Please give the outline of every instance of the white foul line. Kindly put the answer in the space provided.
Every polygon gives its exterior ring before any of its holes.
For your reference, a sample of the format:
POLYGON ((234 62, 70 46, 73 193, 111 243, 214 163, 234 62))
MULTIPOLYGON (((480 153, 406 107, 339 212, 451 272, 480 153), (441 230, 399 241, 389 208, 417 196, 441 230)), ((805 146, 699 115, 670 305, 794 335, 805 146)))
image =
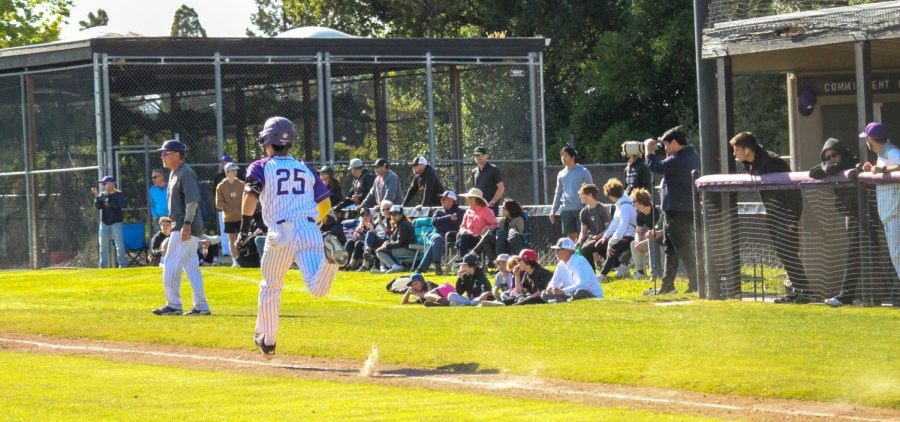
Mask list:
MULTIPOLYGON (((711 403, 667 399, 625 394, 613 393, 591 392, 557 388, 538 387, 522 385, 507 382, 495 383, 446 377, 437 375, 414 377, 414 378, 450 384, 456 384, 483 387, 493 389, 527 390, 548 393, 592 396, 612 399, 688 406, 750 412, 763 412, 797 416, 803 416, 829 418, 839 417, 852 420, 878 422, 891 422, 886 419, 875 419, 799 410, 787 410, 759 407, 749 407, 711 403)), ((247 365, 289 369, 310 370, 326 372, 349 372, 341 369, 277 363, 192 354, 147 351, 143 350, 55 344, 24 340, 0 338, 0 342, 4 342, 34 346, 48 349, 82 351, 122 354, 132 354, 162 357, 224 362, 247 365)))

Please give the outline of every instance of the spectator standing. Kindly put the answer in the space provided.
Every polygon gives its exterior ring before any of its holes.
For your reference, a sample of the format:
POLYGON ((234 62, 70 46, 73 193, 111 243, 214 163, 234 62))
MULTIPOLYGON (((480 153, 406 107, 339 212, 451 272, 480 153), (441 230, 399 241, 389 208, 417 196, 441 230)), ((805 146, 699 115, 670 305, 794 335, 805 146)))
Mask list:
POLYGON ((580 211, 581 232, 575 244, 581 249, 581 253, 586 259, 591 267, 592 271, 595 270, 596 263, 605 249, 601 241, 604 232, 610 223, 610 217, 606 207, 598 202, 599 190, 595 184, 585 184, 579 190, 579 199, 586 206, 580 211))
POLYGON ((125 243, 124 245, 123 211, 125 200, 124 194, 116 189, 116 179, 111 176, 105 176, 98 181, 103 187, 102 193, 96 188, 90 188, 95 197, 95 207, 101 212, 101 220, 99 228, 99 240, 100 268, 109 268, 109 245, 110 239, 114 240, 117 253, 117 263, 119 268, 124 268, 126 264, 125 243))
POLYGON ((160 231, 159 218, 168 216, 167 195, 167 178, 164 170, 160 169, 154 169, 151 173, 151 185, 148 191, 148 197, 150 201, 150 207, 153 224, 153 232, 160 231))
POLYGON ((561 218, 562 228, 562 233, 574 241, 578 238, 580 226, 579 221, 579 214, 584 205, 578 200, 578 191, 582 185, 593 183, 592 176, 586 168, 576 163, 577 151, 572 146, 564 146, 561 151, 561 160, 564 166, 557 176, 556 189, 549 218, 551 223, 555 223, 557 216, 561 218))
MULTIPOLYGON (((217 187, 219 183, 226 178, 226 172, 225 167, 230 163, 234 163, 236 164, 231 156, 226 154, 221 157, 218 168, 218 173, 214 176, 213 183, 213 187, 217 187)), ((237 178, 241 180, 245 180, 245 175, 244 170, 239 168, 237 174, 237 178)))
POLYGON ((443 186, 438 177, 433 167, 429 165, 425 157, 416 157, 411 164, 415 176, 409 188, 403 201, 403 206, 409 206, 416 195, 420 192, 422 193, 422 202, 414 208, 420 211, 422 207, 436 207, 441 205, 441 194, 444 190, 443 186))
MULTIPOLYGON (((700 157, 688 142, 686 136, 679 126, 665 132, 660 140, 664 145, 667 157, 661 161, 656 154, 646 154, 646 163, 652 172, 663 175, 661 194, 662 207, 665 217, 665 227, 664 242, 666 246, 664 272, 661 286, 645 293, 657 295, 677 292, 674 283, 678 268, 679 258, 684 261, 689 281, 688 293, 697 291, 697 279, 696 257, 694 249, 693 194, 692 188, 693 184, 692 171, 700 169, 700 157)), ((645 151, 655 151, 657 139, 648 139, 645 143, 645 151)))
MULTIPOLYGON (((896 272, 900 277, 900 185, 894 184, 880 184, 876 186, 876 196, 878 213, 885 231, 885 237, 892 262, 896 272)), ((873 122, 868 124, 866 130, 860 134, 860 138, 865 137, 868 148, 877 154, 875 166, 868 162, 863 165, 863 171, 870 172, 874 174, 887 174, 900 171, 900 149, 888 140, 886 128, 880 123, 873 122)))
POLYGON ((171 220, 167 217, 161 217, 158 222, 160 229, 159 231, 155 233, 151 239, 150 246, 150 250, 148 256, 148 265, 157 266, 161 264, 164 257, 163 242, 170 237, 172 227, 171 220))
POLYGON ((546 289, 541 295, 541 299, 549 303, 563 302, 588 298, 603 298, 603 292, 593 270, 583 256, 576 253, 575 242, 567 237, 559 238, 555 246, 551 247, 559 260, 554 273, 546 289))
POLYGON ((622 154, 626 156, 627 161, 625 171, 625 194, 630 196, 633 190, 638 188, 642 188, 651 192, 653 191, 652 180, 652 173, 644 162, 643 155, 639 150, 632 150, 626 151, 623 144, 623 150, 622 154))
POLYGON ((217 185, 215 200, 217 209, 223 212, 224 232, 227 236, 228 244, 232 259, 232 267, 239 267, 237 259, 237 234, 240 229, 242 200, 245 183, 237 178, 239 167, 233 163, 228 163, 225 167, 226 178, 217 185))
POLYGON ((339 210, 344 208, 352 204, 358 206, 360 206, 365 198, 372 188, 376 177, 373 173, 364 167, 364 163, 358 158, 353 158, 349 164, 348 169, 353 177, 350 191, 347 196, 343 201, 337 202, 335 208, 339 210))
POLYGON ((443 270, 441 264, 446 244, 446 237, 448 233, 454 233, 458 231, 463 218, 463 213, 458 206, 456 193, 448 190, 442 193, 441 198, 441 208, 436 211, 432 219, 432 223, 434 230, 429 236, 429 245, 423 254, 422 261, 416 271, 420 273, 426 273, 433 262, 435 264, 435 275, 443 275, 443 270))
POLYGON ((618 179, 610 179, 604 186, 604 194, 611 200, 615 202, 615 209, 612 220, 598 243, 605 246, 601 251, 605 251, 606 260, 598 278, 601 282, 612 269, 619 266, 622 255, 630 250, 631 244, 635 237, 637 222, 637 212, 631 198, 624 194, 624 187, 618 179))
POLYGON ((340 180, 336 178, 334 168, 330 166, 323 166, 319 173, 321 179, 331 193, 330 198, 331 204, 339 204, 344 200, 340 180))
MULTIPOLYGON (((860 276, 861 260, 859 238, 859 216, 855 188, 836 188, 834 204, 848 236, 844 273, 841 282, 841 289, 837 296, 824 300, 827 305, 837 307, 853 302, 857 296, 857 282, 860 276)), ((848 148, 835 138, 828 138, 823 146, 820 157, 822 162, 809 170, 809 177, 816 179, 822 179, 829 176, 834 176, 846 170, 856 167, 859 161, 848 148)))
POLYGON ((367 207, 371 207, 386 200, 398 205, 402 204, 403 200, 399 178, 393 171, 389 169, 389 163, 384 159, 378 159, 375 163, 375 167, 376 177, 372 187, 363 201, 362 206, 367 207))
POLYGON ((498 167, 489 161, 490 155, 485 147, 479 146, 474 149, 473 154, 477 167, 472 170, 472 186, 482 191, 487 201, 487 205, 497 214, 500 201, 505 192, 505 187, 501 171, 498 167))
MULTIPOLYGON (((812 300, 807 279, 799 254, 800 245, 799 226, 803 205, 801 192, 797 190, 779 190, 775 191, 760 191, 759 194, 766 211, 767 228, 774 245, 776 255, 782 262, 792 286, 792 292, 782 298, 777 299, 775 303, 808 303, 812 300)), ((743 165, 747 174, 756 175, 790 172, 790 168, 778 154, 766 150, 760 146, 753 134, 749 132, 740 132, 728 142, 734 147, 734 155, 743 165)))

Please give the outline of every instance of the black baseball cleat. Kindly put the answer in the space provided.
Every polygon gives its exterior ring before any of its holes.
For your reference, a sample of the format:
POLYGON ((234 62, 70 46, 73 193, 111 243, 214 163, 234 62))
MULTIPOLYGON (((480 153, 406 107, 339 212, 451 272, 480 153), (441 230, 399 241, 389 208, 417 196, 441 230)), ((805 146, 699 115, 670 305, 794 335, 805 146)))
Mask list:
POLYGON ((211 311, 209 310, 202 310, 194 308, 189 311, 184 313, 183 312, 183 316, 207 316, 211 315, 211 311))
POLYGON ((254 343, 259 349, 263 356, 270 359, 274 356, 276 347, 275 345, 266 345, 264 342, 264 334, 258 333, 254 337, 254 343))
POLYGON ((174 308, 167 305, 160 308, 153 310, 153 314, 160 316, 167 315, 181 315, 183 310, 174 308))

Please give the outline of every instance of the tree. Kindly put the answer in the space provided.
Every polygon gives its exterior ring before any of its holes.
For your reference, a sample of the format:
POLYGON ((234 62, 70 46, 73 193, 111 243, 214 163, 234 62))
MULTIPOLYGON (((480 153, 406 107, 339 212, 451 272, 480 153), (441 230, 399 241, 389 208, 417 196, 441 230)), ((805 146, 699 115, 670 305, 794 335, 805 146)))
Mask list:
POLYGON ((206 37, 207 33, 200 23, 197 12, 193 8, 183 5, 175 12, 173 23, 171 29, 171 36, 180 37, 206 37))
MULTIPOLYGON (((384 35, 385 27, 385 22, 378 19, 377 7, 372 6, 373 1, 341 0, 256 0, 257 10, 251 17, 251 21, 258 30, 263 34, 270 37, 294 28, 308 26, 320 26, 332 28, 353 35, 361 36, 384 35)), ((255 36, 254 31, 247 29, 248 35, 255 36)))
POLYGON ((98 9, 96 16, 93 12, 89 13, 86 21, 84 20, 79 21, 80 29, 87 29, 92 27, 101 26, 107 25, 109 20, 105 9, 98 9))
POLYGON ((60 25, 69 15, 72 0, 0 0, 0 13, 3 17, 0 21, 0 48, 12 47, 54 41, 58 39, 60 31, 60 25))

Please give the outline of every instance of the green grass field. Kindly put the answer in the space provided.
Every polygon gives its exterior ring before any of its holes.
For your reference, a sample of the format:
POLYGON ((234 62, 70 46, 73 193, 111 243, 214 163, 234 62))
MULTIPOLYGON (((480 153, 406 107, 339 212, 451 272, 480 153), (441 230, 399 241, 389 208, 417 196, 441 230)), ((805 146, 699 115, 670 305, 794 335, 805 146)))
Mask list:
MULTIPOLYGON (((650 299, 637 299, 647 283, 619 281, 604 285, 607 300, 512 308, 430 308, 398 305, 401 296, 387 293, 383 287, 391 277, 341 272, 328 298, 316 300, 306 293, 296 271, 290 272, 284 296, 278 354, 363 360, 372 345, 379 346, 382 362, 429 368, 518 374, 579 381, 612 383, 771 398, 787 398, 854 403, 900 409, 900 365, 895 355, 900 345, 900 314, 896 310, 846 307, 833 310, 824 306, 783 306, 759 303, 696 301, 687 305, 655 306, 650 299)), ((91 270, 0 272, 0 332, 6 332, 242 350, 250 350, 256 311, 258 269, 204 268, 206 291, 214 314, 211 318, 155 317, 149 311, 163 303, 161 272, 157 267, 111 271, 91 270)), ((185 281, 183 296, 189 300, 191 291, 185 281)))
POLYGON ((496 399, 496 405, 474 406, 485 401, 483 396, 412 388, 402 388, 354 383, 346 383, 177 368, 107 361, 93 358, 47 356, 0 352, 0 366, 16 370, 0 372, 0 414, 8 420, 85 420, 88 414, 92 420, 205 420, 220 419, 261 420, 360 420, 406 420, 417 419, 464 420, 538 420, 558 419, 575 420, 703 420, 694 417, 620 408, 598 408, 586 405, 530 400, 515 400, 514 405, 502 406, 503 398, 496 399))

